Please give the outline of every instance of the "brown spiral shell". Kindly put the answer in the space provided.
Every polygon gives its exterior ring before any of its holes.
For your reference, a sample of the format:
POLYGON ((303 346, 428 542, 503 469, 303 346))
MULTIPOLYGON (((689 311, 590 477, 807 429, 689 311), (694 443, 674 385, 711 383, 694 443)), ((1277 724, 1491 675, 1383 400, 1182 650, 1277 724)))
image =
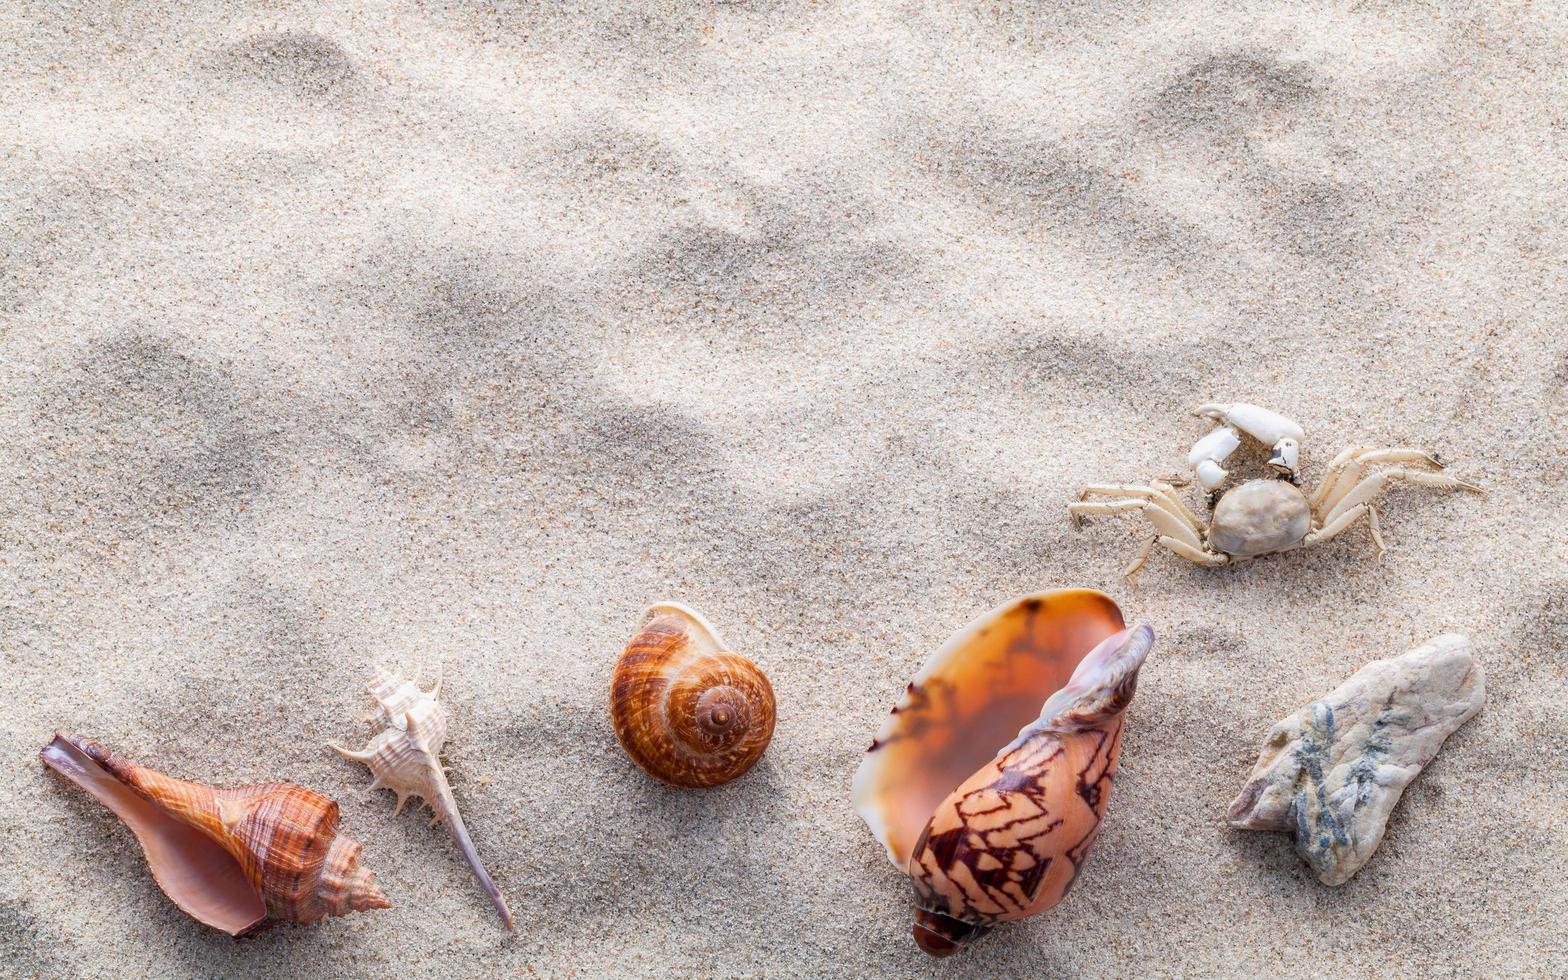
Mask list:
POLYGON ((96 742, 59 735, 40 753, 45 763, 112 809, 135 833, 157 882, 175 904, 198 921, 234 935, 248 934, 277 921, 305 924, 354 911, 392 907, 373 881, 373 873, 359 863, 361 844, 338 832, 339 808, 335 802, 307 788, 286 782, 223 789, 177 779, 129 761, 96 742))
POLYGON ((616 663, 612 681, 611 716, 618 738, 631 759, 655 778, 673 785, 698 788, 718 785, 744 774, 758 761, 771 739, 775 722, 775 698, 767 677, 752 661, 727 651, 702 616, 681 605, 663 601, 643 612, 640 627, 616 663))

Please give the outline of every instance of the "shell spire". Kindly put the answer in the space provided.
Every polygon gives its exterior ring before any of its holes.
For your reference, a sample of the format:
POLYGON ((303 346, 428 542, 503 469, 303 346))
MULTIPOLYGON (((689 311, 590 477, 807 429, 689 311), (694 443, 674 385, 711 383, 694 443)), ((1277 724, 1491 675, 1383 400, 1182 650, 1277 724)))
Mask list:
POLYGON ((380 706, 380 719, 384 727, 361 752, 335 745, 330 746, 346 759, 366 765, 374 776, 369 790, 388 789, 398 796, 394 813, 400 812, 409 797, 421 798, 433 809, 436 822, 444 823, 478 882, 489 897, 507 929, 514 928, 514 919, 500 890, 484 868, 461 815, 439 758, 446 739, 446 713, 437 700, 441 684, 439 679, 430 691, 423 691, 397 673, 380 675, 368 688, 380 706))
POLYGON ((40 754, 46 764, 111 808, 135 833, 159 885, 177 906, 199 921, 234 935, 248 934, 277 921, 306 924, 355 911, 392 907, 360 860, 361 844, 338 832, 338 804, 305 787, 283 782, 222 789, 177 779, 125 759, 98 743, 59 734, 40 754))
POLYGON ((774 693, 766 675, 751 660, 728 651, 703 616, 676 602, 659 602, 643 611, 639 628, 618 659, 613 672, 610 710, 617 737, 632 760, 651 776, 672 785, 693 788, 713 787, 741 776, 758 762, 771 739, 776 717, 774 693))

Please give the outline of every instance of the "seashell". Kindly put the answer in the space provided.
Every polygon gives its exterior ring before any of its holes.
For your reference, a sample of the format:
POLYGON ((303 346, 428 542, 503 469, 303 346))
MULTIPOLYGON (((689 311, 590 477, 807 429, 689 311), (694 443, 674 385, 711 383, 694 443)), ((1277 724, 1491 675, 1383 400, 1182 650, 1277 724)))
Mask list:
POLYGON ((684 787, 712 787, 744 774, 758 761, 771 739, 775 722, 775 697, 766 675, 750 660, 727 651, 711 627, 698 613, 674 602, 660 602, 643 611, 640 627, 619 658, 612 678, 611 713, 615 731, 626 752, 642 769, 663 782, 684 787))
POLYGON ((385 726, 361 752, 334 745, 330 746, 345 758, 368 766, 374 778, 369 790, 390 789, 398 795, 394 814, 398 813, 411 795, 429 803, 437 821, 444 823, 479 883, 488 895, 508 930, 515 924, 504 897, 482 865, 457 806, 439 757, 446 738, 446 713, 437 700, 441 683, 426 693, 397 673, 380 674, 368 688, 380 706, 380 721, 385 726))
POLYGON ((1024 597, 986 614, 955 635, 926 662, 878 734, 854 776, 852 795, 856 811, 886 848, 891 862, 910 877, 917 901, 913 938, 925 952, 939 957, 953 954, 997 924, 1045 911, 1063 899, 1083 866, 1104 814, 1117 766, 1123 718, 1154 636, 1148 626, 1126 629, 1118 607, 1109 597, 1091 590, 1063 590, 1024 597))
POLYGON ((392 907, 360 860, 361 844, 338 832, 339 805, 307 788, 286 782, 223 789, 179 780, 131 762, 94 742, 59 734, 40 753, 43 762, 108 806, 135 834, 158 884, 180 909, 202 923, 236 936, 252 933, 277 921, 310 924, 326 916, 392 907))
POLYGON ((1378 849, 1391 814, 1404 791, 1436 754, 1446 739, 1480 711, 1485 701, 1484 672, 1465 636, 1446 633, 1400 656, 1368 663, 1328 695, 1296 711, 1273 726, 1245 786, 1231 806, 1227 819, 1238 829, 1285 832, 1293 835, 1297 852, 1325 885, 1338 886, 1353 877, 1378 849))

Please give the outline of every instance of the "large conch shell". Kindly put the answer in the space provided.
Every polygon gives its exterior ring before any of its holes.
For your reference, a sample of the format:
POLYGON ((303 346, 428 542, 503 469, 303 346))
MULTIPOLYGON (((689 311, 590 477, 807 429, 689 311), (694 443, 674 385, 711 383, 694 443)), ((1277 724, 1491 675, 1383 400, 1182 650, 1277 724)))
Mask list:
POLYGON ((1120 610, 1108 596, 1090 590, 1066 590, 1023 597, 980 618, 949 640, 922 668, 874 740, 852 782, 854 807, 886 848, 891 862, 910 877, 918 906, 912 933, 918 945, 932 956, 949 956, 997 924, 1048 910, 1063 898, 1082 868, 1108 802, 1117 763, 1124 712, 1153 639, 1149 626, 1125 629, 1120 610))
POLYGON ((446 738, 446 713, 437 700, 440 683, 427 693, 395 672, 382 674, 368 687, 380 707, 380 719, 384 727, 361 752, 332 745, 344 757, 367 766, 374 777, 370 789, 390 789, 398 795, 394 814, 399 813, 410 795, 429 803, 438 822, 444 822, 470 869, 491 900, 507 929, 512 929, 515 921, 500 891, 482 865, 457 806, 439 757, 446 738))
POLYGON ((748 659, 727 651, 709 624, 696 612, 673 602, 660 602, 643 611, 640 628, 618 659, 612 678, 611 712, 614 729, 627 754, 644 770, 661 781, 682 787, 711 787, 741 776, 758 761, 771 739, 775 722, 775 697, 766 675, 748 659))
POLYGON ((361 844, 338 832, 339 805, 312 790, 287 782, 224 789, 176 779, 128 761, 94 742, 59 734, 39 753, 46 764, 108 806, 135 833, 158 885, 180 909, 204 924, 236 936, 251 933, 278 921, 310 925, 326 916, 392 906, 373 882, 373 872, 359 864, 361 844))

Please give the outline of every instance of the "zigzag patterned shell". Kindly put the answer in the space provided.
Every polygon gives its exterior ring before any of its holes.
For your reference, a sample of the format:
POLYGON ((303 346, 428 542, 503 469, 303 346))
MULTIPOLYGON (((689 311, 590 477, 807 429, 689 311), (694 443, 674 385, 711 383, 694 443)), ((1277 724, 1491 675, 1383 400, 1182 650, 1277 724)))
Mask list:
POLYGON ((931 955, 948 956, 996 924, 1045 911, 1063 898, 1083 865, 1107 803, 1118 757, 1123 712, 1135 689, 1137 673, 1153 641, 1149 628, 1124 629, 1119 609, 1107 596, 1086 589, 1027 596, 980 618, 943 646, 911 683, 856 772, 853 791, 856 809, 888 850, 889 857, 912 881, 918 902, 914 938, 931 955))

